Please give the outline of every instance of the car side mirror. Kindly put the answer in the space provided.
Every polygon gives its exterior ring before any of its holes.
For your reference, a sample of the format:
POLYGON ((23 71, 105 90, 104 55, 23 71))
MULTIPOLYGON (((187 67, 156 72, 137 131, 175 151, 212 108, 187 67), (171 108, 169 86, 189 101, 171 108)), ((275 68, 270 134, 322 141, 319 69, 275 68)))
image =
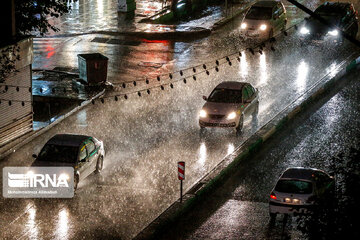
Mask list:
POLYGON ((203 98, 203 100, 207 101, 207 97, 205 96, 201 97, 203 98))
POLYGON ((37 158, 37 155, 36 154, 32 154, 33 159, 34 158, 37 158))

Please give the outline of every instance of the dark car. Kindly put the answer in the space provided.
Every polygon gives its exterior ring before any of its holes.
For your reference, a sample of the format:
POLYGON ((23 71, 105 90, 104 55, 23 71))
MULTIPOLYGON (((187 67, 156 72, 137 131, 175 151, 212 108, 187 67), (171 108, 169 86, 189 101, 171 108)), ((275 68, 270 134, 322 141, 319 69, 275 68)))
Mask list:
POLYGON ((274 220, 277 214, 286 214, 307 212, 311 206, 315 205, 315 200, 322 197, 325 197, 327 193, 334 191, 335 182, 333 177, 321 170, 313 168, 306 168, 299 167, 295 168, 290 168, 283 172, 275 186, 271 192, 269 199, 269 207, 270 217, 274 220))
POLYGON ((305 18, 305 24, 301 27, 299 32, 302 39, 305 40, 314 40, 318 41, 329 40, 340 42, 342 41, 341 33, 338 29, 342 30, 351 36, 356 37, 358 30, 358 22, 357 11, 355 11, 353 4, 344 2, 326 2, 319 6, 314 12, 335 27, 331 28, 325 25, 313 17, 305 18))
POLYGON ((33 155, 36 159, 32 165, 33 166, 65 166, 74 167, 74 188, 76 189, 79 181, 85 178, 93 172, 99 173, 103 168, 103 162, 105 154, 103 143, 95 138, 90 136, 67 134, 57 134, 50 139, 43 147, 38 155, 33 155))

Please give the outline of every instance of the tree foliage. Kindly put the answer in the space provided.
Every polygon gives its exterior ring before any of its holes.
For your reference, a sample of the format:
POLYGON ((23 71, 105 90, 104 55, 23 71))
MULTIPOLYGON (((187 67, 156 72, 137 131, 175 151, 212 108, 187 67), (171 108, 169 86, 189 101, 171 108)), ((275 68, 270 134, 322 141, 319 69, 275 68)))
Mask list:
MULTIPOLYGON (((71 7, 70 3, 78 0, 15 0, 15 18, 16 32, 17 36, 21 36, 34 34, 38 34, 42 36, 49 32, 50 29, 56 32, 60 30, 56 26, 50 23, 49 18, 57 18, 71 11, 71 7)), ((0 82, 3 82, 6 77, 13 72, 15 72, 15 61, 20 59, 19 52, 19 47, 16 45, 2 46, 0 45, 1 52, 0 53, 0 82)))
POLYGON ((5 77, 15 71, 15 64, 17 60, 20 60, 19 52, 20 50, 19 46, 16 44, 12 45, 10 45, 6 47, 1 49, 0 54, 0 83, 4 82, 5 77))
POLYGON ((21 35, 26 35, 35 32, 41 35, 48 33, 49 29, 54 31, 58 31, 59 29, 48 21, 49 17, 53 17, 57 18, 64 14, 68 13, 71 9, 71 5, 68 4, 77 0, 15 0, 15 11, 16 25, 17 33, 21 35))

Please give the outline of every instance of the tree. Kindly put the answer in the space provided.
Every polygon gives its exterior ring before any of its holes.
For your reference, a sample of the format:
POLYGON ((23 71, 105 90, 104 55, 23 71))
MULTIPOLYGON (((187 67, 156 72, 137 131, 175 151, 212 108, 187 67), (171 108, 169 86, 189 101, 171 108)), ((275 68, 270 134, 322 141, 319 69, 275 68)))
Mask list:
MULTIPOLYGON (((15 16, 15 33, 9 34, 9 36, 2 36, 0 43, 0 82, 3 82, 8 75, 15 71, 15 64, 16 60, 19 60, 19 50, 17 45, 11 44, 12 40, 18 37, 34 34, 37 34, 42 36, 49 32, 50 29, 54 31, 59 31, 59 29, 48 21, 48 16, 57 18, 71 11, 71 7, 70 3, 78 0, 15 0, 10 3, 14 5, 13 12, 15 16)), ((13 23, 13 18, 9 19, 5 19, 11 24, 13 23)))
POLYGON ((19 46, 15 44, 16 45, 10 45, 6 47, 1 49, 0 54, 0 83, 4 82, 4 79, 10 74, 15 71, 15 65, 16 61, 21 59, 20 58, 19 51, 20 51, 19 46))
POLYGON ((58 17, 71 11, 71 7, 70 3, 78 0, 15 0, 15 9, 16 29, 18 34, 23 35, 27 35, 35 32, 41 35, 47 34, 50 28, 54 31, 60 30, 55 26, 50 24, 47 18, 52 17, 58 18, 58 17))

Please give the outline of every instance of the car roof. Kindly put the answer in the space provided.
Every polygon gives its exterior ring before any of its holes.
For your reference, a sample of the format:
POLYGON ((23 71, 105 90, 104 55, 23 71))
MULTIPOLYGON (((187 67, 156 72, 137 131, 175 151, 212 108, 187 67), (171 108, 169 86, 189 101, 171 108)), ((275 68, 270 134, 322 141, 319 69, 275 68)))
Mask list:
POLYGON ((350 3, 342 2, 326 2, 324 3, 318 7, 315 11, 319 11, 320 10, 323 12, 344 12, 348 6, 349 7, 351 5, 350 3))
POLYGON ((314 173, 319 172, 324 172, 318 169, 312 168, 295 167, 297 168, 290 168, 284 171, 285 172, 281 175, 280 179, 287 178, 298 179, 302 179, 312 181, 314 176, 313 175, 314 173))
POLYGON ((54 136, 49 140, 48 140, 47 144, 59 145, 66 146, 71 146, 78 147, 86 140, 92 138, 92 137, 84 135, 66 134, 58 134, 54 136))
POLYGON ((231 89, 237 90, 241 90, 246 84, 249 84, 245 82, 227 81, 225 81, 221 83, 216 86, 216 88, 231 89))
POLYGON ((276 6, 279 2, 280 1, 260 1, 256 2, 253 6, 258 7, 272 7, 276 6))

